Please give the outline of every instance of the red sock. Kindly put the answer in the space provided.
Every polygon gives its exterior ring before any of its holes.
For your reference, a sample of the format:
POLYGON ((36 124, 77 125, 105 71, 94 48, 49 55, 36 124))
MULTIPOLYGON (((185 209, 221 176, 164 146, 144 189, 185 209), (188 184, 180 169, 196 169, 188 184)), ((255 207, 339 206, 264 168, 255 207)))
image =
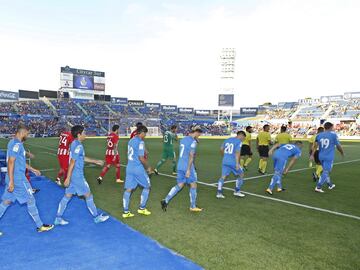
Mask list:
MULTIPOLYGON (((57 178, 61 178, 64 174, 64 170, 62 169, 60 169, 58 173, 57 178)), ((66 176, 66 175, 65 174, 65 176, 66 176)))
POLYGON ((120 166, 116 166, 116 179, 120 179, 120 166))
POLYGON ((104 177, 107 172, 108 172, 109 169, 106 165, 102 170, 100 176, 103 177, 104 177))

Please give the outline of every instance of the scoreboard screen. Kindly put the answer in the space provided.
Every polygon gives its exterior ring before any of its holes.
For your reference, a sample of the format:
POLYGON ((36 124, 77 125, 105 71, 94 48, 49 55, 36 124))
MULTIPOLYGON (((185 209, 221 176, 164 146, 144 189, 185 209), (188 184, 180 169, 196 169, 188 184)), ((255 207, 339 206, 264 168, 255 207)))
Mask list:
POLYGON ((68 66, 64 66, 66 67, 61 67, 60 80, 61 88, 70 88, 82 90, 101 91, 105 91, 105 73, 103 72, 71 68, 68 66))
POLYGON ((221 107, 233 107, 234 105, 234 94, 219 94, 218 106, 221 107))

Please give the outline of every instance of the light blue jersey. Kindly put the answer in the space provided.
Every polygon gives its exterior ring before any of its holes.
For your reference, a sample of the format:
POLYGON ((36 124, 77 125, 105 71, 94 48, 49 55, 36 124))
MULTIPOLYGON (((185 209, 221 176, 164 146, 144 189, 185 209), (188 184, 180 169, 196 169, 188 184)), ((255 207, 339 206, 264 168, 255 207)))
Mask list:
MULTIPOLYGON (((188 163, 191 152, 193 154, 197 153, 196 152, 197 141, 191 136, 187 136, 180 140, 179 156, 178 165, 177 167, 178 171, 186 171, 188 167, 188 163)), ((192 164, 190 169, 194 169, 194 164, 192 164)))
POLYGON ((145 144, 143 140, 137 136, 136 136, 128 142, 128 163, 126 169, 126 176, 124 188, 127 189, 135 189, 139 185, 142 187, 147 189, 151 187, 150 179, 142 163, 141 162, 139 157, 144 157, 145 153, 145 144))
POLYGON ((145 154, 145 145, 144 141, 137 136, 136 136, 128 142, 128 164, 127 166, 131 168, 143 167, 143 166, 139 158, 141 156, 143 157, 145 154))
POLYGON ((321 133, 316 136, 316 141, 319 146, 319 158, 320 160, 333 161, 335 153, 335 147, 340 144, 338 138, 338 137, 335 132, 331 131, 326 131, 321 133))
POLYGON ((285 144, 275 151, 274 155, 273 156, 274 166, 274 170, 282 173, 285 168, 287 162, 289 158, 295 157, 298 158, 300 157, 302 152, 301 152, 300 148, 295 145, 291 144, 285 144))
POLYGON ((84 165, 85 153, 84 148, 82 144, 79 140, 75 140, 71 143, 70 150, 70 161, 71 159, 75 160, 75 164, 74 168, 72 172, 71 181, 81 179, 79 180, 83 180, 84 176, 84 165))
POLYGON ((15 202, 16 200, 21 204, 28 202, 29 200, 33 198, 32 192, 32 188, 27 180, 25 173, 26 169, 26 153, 22 142, 15 138, 8 143, 7 152, 7 163, 10 158, 15 158, 14 167, 14 191, 10 193, 8 190, 10 180, 8 174, 6 174, 6 187, 3 194, 2 199, 8 201, 15 202))
POLYGON ((68 194, 77 194, 78 196, 82 196, 90 193, 90 189, 88 184, 85 178, 84 173, 85 153, 84 148, 82 144, 79 140, 75 139, 71 144, 70 149, 70 159, 69 159, 71 162, 71 159, 75 160, 75 164, 72 172, 70 184, 68 188, 66 188, 65 193, 68 194))
MULTIPOLYGON (((27 181, 25 174, 26 168, 26 153, 22 142, 15 138, 8 143, 7 152, 7 163, 10 157, 15 158, 14 169, 14 184, 16 185, 27 181)), ((8 183, 8 174, 6 177, 8 183)))
POLYGON ((241 151, 241 149, 242 143, 240 139, 233 137, 231 138, 226 139, 222 145, 222 149, 224 150, 224 154, 222 162, 223 165, 234 166, 236 166, 236 153, 241 151))

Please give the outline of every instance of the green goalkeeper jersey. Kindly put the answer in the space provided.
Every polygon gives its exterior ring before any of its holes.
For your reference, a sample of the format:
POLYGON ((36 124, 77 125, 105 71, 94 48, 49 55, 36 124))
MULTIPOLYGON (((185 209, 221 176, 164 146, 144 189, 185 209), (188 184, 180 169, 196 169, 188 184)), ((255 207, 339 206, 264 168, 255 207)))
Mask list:
POLYGON ((175 134, 170 131, 166 131, 163 137, 163 145, 165 149, 173 149, 173 145, 174 141, 176 138, 176 134, 175 134))

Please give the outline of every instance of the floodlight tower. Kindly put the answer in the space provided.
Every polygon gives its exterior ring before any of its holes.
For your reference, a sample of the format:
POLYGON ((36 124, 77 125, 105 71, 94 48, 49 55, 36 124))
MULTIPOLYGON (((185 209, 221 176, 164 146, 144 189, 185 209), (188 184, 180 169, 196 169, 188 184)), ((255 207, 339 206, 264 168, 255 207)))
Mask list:
POLYGON ((218 112, 218 121, 224 121, 230 123, 232 120, 232 114, 234 105, 235 83, 235 70, 236 48, 222 48, 220 55, 220 90, 218 98, 219 98, 218 107, 219 105, 218 112))

